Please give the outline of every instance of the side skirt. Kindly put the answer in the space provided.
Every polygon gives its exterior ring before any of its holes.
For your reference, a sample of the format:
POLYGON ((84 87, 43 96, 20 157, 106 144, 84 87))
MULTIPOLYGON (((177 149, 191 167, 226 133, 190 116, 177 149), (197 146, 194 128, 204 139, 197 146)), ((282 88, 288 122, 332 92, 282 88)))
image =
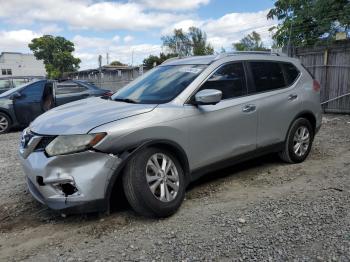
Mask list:
POLYGON ((200 168, 196 169, 191 172, 191 182, 196 180, 208 173, 228 167, 251 159, 271 153, 274 153, 282 151, 284 147, 284 142, 281 142, 270 146, 259 148, 253 151, 237 156, 232 157, 200 168))

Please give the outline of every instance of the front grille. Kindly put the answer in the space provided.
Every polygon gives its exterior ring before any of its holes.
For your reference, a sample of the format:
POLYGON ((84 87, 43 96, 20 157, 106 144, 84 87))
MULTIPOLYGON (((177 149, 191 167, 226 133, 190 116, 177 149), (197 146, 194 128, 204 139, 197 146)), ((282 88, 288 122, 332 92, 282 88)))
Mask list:
POLYGON ((35 151, 41 151, 45 150, 45 149, 49 143, 50 143, 57 137, 55 136, 43 136, 37 146, 35 147, 35 151))

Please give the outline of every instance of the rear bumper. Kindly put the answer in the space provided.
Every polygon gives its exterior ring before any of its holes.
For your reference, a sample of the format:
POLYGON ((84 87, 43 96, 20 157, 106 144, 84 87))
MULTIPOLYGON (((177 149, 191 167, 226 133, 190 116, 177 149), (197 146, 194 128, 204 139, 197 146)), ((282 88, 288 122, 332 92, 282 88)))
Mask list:
POLYGON ((106 198, 106 191, 111 178, 115 173, 117 168, 120 163, 120 159, 114 156, 103 153, 90 151, 85 152, 48 158, 43 152, 33 152, 26 158, 20 157, 23 168, 26 175, 26 180, 29 191, 36 200, 52 209, 57 210, 63 213, 84 213, 100 211, 105 211, 108 207, 108 202, 106 198), (61 185, 68 185, 75 190, 63 190, 61 185))

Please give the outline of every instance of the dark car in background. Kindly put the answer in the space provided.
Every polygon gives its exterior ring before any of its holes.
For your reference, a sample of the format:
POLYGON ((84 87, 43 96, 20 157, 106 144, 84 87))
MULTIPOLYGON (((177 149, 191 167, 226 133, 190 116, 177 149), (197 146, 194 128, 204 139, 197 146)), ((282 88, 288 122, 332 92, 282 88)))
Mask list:
POLYGON ((0 95, 0 134, 8 132, 13 127, 25 127, 38 116, 52 108, 64 104, 89 97, 108 96, 112 94, 109 90, 101 89, 93 85, 83 81, 75 80, 68 80, 60 83, 50 80, 36 80, 8 90, 0 95))

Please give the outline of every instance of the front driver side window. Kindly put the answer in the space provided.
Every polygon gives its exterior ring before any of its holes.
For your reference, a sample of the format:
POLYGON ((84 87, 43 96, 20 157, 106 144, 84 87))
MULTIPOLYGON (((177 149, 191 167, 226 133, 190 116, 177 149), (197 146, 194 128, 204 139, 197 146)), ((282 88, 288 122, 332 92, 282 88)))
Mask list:
POLYGON ((21 94, 36 101, 40 101, 41 100, 43 96, 44 86, 45 83, 42 81, 38 81, 40 82, 36 82, 28 86, 21 91, 21 94))
POLYGON ((228 99, 245 95, 246 93, 245 77, 243 64, 239 62, 232 63, 221 66, 202 86, 199 91, 206 89, 214 89, 222 91, 222 99, 228 99))

